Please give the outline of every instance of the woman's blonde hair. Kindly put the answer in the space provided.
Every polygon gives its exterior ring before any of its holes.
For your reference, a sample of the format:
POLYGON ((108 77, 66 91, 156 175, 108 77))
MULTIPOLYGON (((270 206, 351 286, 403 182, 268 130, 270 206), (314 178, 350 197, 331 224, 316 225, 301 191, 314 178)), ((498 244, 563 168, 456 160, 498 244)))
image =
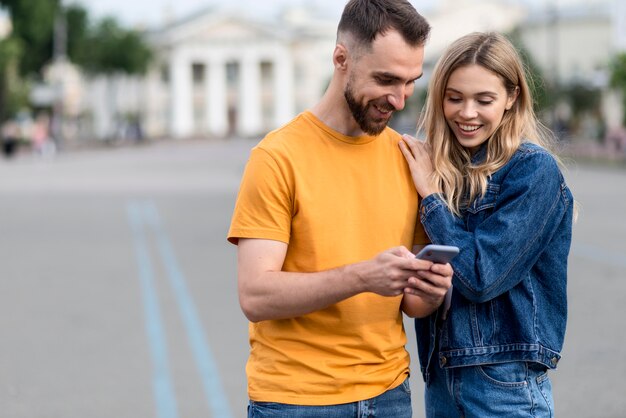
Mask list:
POLYGON ((443 192, 443 196, 451 211, 459 216, 462 207, 485 193, 489 176, 506 164, 523 141, 536 143, 549 150, 553 141, 551 133, 537 119, 533 109, 533 103, 527 80, 524 64, 515 48, 507 38, 497 33, 472 33, 458 39, 449 46, 437 63, 430 81, 426 106, 419 125, 425 134, 430 148, 434 171, 433 176, 443 192), (486 157, 475 165, 471 161, 471 153, 457 141, 444 116, 443 107, 444 96, 450 75, 457 69, 472 64, 478 65, 497 75, 502 81, 509 96, 513 96, 517 92, 517 97, 510 110, 506 110, 500 124, 487 142, 486 157))

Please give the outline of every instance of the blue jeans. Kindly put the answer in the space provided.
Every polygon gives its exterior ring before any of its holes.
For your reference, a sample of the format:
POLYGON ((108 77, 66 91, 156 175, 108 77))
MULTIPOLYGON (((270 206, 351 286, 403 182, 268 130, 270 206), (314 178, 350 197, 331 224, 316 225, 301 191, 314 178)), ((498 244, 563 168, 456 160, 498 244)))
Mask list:
POLYGON ((411 418, 412 414, 409 380, 408 377, 401 385, 378 396, 370 399, 351 403, 325 406, 306 406, 267 402, 250 401, 248 408, 248 418, 374 418, 411 418))
POLYGON ((545 367, 535 362, 511 362, 507 363, 441 369, 437 364, 433 369, 433 380, 425 391, 426 418, 481 418, 486 417, 527 418, 531 417, 552 418, 554 414, 551 383, 545 367))

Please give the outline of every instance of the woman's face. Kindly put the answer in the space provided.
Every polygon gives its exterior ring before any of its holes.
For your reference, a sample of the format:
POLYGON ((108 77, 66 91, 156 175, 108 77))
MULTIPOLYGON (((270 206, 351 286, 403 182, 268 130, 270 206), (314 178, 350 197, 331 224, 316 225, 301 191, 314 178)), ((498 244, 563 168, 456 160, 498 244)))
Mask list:
POLYGON ((518 94, 512 96, 508 95, 503 82, 499 76, 479 65, 472 64, 458 68, 451 73, 444 93, 443 104, 444 115, 456 138, 462 146, 469 149, 472 154, 476 152, 480 146, 490 138, 502 120, 505 110, 510 110, 518 94))

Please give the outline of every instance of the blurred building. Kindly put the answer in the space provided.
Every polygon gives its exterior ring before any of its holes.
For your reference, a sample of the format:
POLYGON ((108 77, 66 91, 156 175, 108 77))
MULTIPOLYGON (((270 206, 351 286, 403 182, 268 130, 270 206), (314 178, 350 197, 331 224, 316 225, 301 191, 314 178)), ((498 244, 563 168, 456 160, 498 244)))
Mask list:
POLYGON ((93 91, 91 105, 98 136, 106 136, 111 130, 110 124, 119 124, 120 115, 138 115, 146 135, 153 137, 222 137, 231 136, 256 137, 288 121, 298 112, 314 104, 324 91, 330 79, 332 68, 331 54, 334 46, 336 21, 313 16, 303 9, 294 9, 283 14, 278 21, 249 20, 239 14, 213 9, 207 9, 147 34, 149 42, 154 48, 156 59, 146 77, 141 79, 133 77, 100 78, 91 82, 89 88, 93 91))
MULTIPOLYGON (((142 132, 148 137, 257 137, 279 126, 320 99, 332 75, 332 54, 336 36, 337 16, 325 17, 304 6, 284 12, 277 20, 246 19, 242 13, 229 13, 216 8, 207 9, 146 34, 154 48, 156 59, 149 73, 141 79, 134 77, 97 78, 86 82, 87 113, 91 115, 95 135, 102 138, 120 134, 120 126, 130 119, 141 122, 142 132)), ((505 32, 518 28, 526 48, 547 76, 564 84, 574 79, 606 86, 606 68, 610 56, 626 44, 626 7, 623 0, 597 0, 592 7, 585 7, 586 2, 573 0, 565 8, 550 7, 556 1, 546 1, 533 11, 521 6, 521 1, 502 0, 440 0, 436 9, 423 11, 432 26, 432 33, 426 48, 425 76, 420 82, 423 87, 435 62, 445 47, 458 37, 469 32, 490 30, 505 32)))
POLYGON ((493 31, 506 33, 517 27, 527 17, 528 9, 519 2, 513 2, 506 0, 439 0, 436 9, 424 13, 432 28, 430 37, 425 50, 425 60, 427 65, 433 66, 445 48, 455 40, 464 35, 476 31, 493 31))
MULTIPOLYGON (((276 21, 253 20, 245 18, 242 13, 233 13, 214 8, 206 9, 147 34, 150 44, 154 47, 156 59, 148 75, 143 78, 120 76, 112 78, 102 76, 88 81, 87 105, 96 137, 102 138, 123 135, 123 127, 129 118, 141 120, 143 133, 151 137, 223 137, 230 136, 257 137, 283 124, 303 110, 312 106, 320 99, 332 76, 332 57, 336 36, 337 18, 324 16, 307 7, 287 9, 276 21)), ((524 9, 511 7, 498 0, 484 0, 477 5, 474 0, 443 0, 440 9, 425 14, 434 29, 427 50, 427 67, 432 67, 442 49, 459 36, 473 30, 491 30, 508 31, 524 17, 524 9)))
POLYGON ((154 110, 146 121, 148 127, 166 129, 173 137, 238 135, 243 137, 256 136, 288 121, 300 110, 311 105, 323 92, 332 68, 330 56, 334 42, 334 26, 336 22, 320 20, 300 9, 284 14, 277 22, 251 21, 238 14, 209 9, 150 34, 150 40, 157 52, 157 66, 160 77, 152 77, 152 88, 162 106, 154 110), (167 126, 158 126, 163 106, 169 107, 167 126))
POLYGON ((592 4, 583 2, 564 7, 559 7, 548 2, 546 7, 533 10, 519 27, 523 43, 528 48, 536 62, 552 80, 557 80, 561 84, 566 84, 580 80, 590 81, 598 80, 599 73, 605 70, 608 59, 615 50, 617 45, 617 40, 614 36, 613 16, 611 12, 613 4, 607 2, 592 4))
MULTIPOLYGON (((530 52, 533 58, 542 70, 547 82, 559 87, 570 86, 575 84, 603 90, 601 109, 603 122, 607 130, 622 125, 622 101, 617 92, 608 89, 608 64, 612 56, 626 49, 626 3, 622 0, 598 0, 594 2, 579 1, 564 5, 551 1, 532 11, 519 27, 522 42, 530 52)), ((565 119, 569 117, 569 106, 557 106, 555 117, 565 119)))

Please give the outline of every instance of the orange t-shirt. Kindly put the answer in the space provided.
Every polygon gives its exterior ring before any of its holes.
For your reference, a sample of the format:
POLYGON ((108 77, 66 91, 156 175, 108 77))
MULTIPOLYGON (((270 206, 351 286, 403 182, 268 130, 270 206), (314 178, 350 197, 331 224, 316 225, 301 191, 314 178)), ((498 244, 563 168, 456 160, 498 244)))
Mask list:
MULTIPOLYGON (((378 136, 347 137, 327 127, 310 112, 304 112, 285 126, 271 133, 253 149, 244 173, 228 237, 235 244, 238 238, 255 238, 277 240, 289 244, 282 271, 315 272, 369 259, 384 250, 401 245, 411 249, 413 244, 424 244, 429 241, 417 218, 418 198, 406 163, 398 147, 399 134, 388 128, 378 136)), ((406 340, 400 307, 401 297, 385 297, 370 293, 362 293, 322 310, 290 319, 261 321, 248 326, 251 349, 247 367, 249 396, 252 400, 307 405, 325 405, 351 402, 371 398, 399 385, 409 372, 409 356, 404 347, 406 340)))

